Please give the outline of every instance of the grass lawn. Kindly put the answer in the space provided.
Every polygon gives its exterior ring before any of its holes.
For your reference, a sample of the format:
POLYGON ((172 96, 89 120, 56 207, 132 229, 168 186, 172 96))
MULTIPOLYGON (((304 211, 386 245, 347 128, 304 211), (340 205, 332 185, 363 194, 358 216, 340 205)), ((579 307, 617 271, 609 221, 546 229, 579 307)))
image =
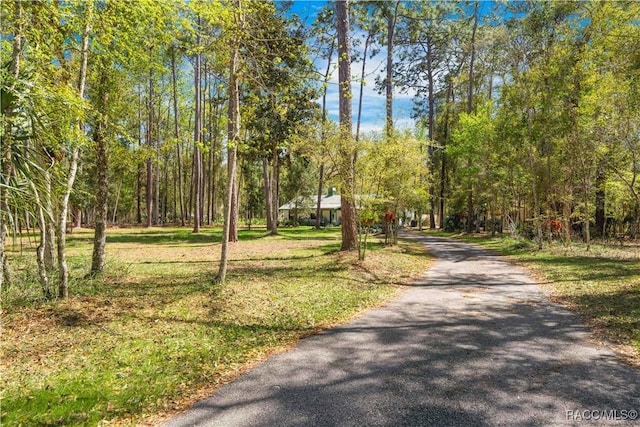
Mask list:
POLYGON ((617 345, 615 349, 633 364, 640 367, 640 247, 628 245, 623 248, 616 244, 594 244, 587 253, 585 244, 575 243, 565 246, 558 242, 547 246, 539 252, 533 242, 507 237, 490 237, 482 235, 463 235, 448 233, 437 234, 456 238, 488 248, 510 256, 515 262, 527 268, 550 290, 553 300, 567 306, 580 314, 595 331, 617 345))
POLYGON ((69 237, 68 250, 72 276, 69 301, 40 301, 33 251, 25 241, 22 255, 18 244, 9 255, 15 279, 10 289, 3 290, 2 334, 0 346, 1 425, 44 425, 151 424, 186 407, 272 353, 292 346, 299 339, 351 318, 364 309, 381 304, 397 293, 400 286, 426 270, 430 260, 421 245, 403 241, 396 247, 384 247, 374 240, 364 262, 357 262, 357 253, 339 253, 340 229, 313 230, 309 228, 283 229, 280 236, 264 237, 264 230, 240 231, 240 243, 231 245, 228 281, 224 286, 211 286, 219 255, 220 229, 205 228, 198 236, 183 228, 156 228, 148 229, 112 229, 108 230, 106 273, 98 279, 83 279, 89 268, 93 234, 91 230, 74 231, 69 237))

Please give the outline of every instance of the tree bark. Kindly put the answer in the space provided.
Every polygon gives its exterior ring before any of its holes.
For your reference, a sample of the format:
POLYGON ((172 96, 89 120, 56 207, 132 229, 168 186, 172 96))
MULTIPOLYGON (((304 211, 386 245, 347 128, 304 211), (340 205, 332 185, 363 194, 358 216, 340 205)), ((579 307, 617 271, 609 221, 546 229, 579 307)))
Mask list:
MULTIPOLYGON (((322 133, 321 131, 323 145, 326 143, 326 132, 325 127, 327 119, 327 113, 326 102, 328 81, 331 68, 331 60, 333 55, 334 47, 333 40, 331 43, 327 61, 327 67, 325 71, 323 82, 322 111, 322 133)), ((316 212, 315 229, 321 229, 321 203, 323 190, 324 170, 324 164, 322 159, 319 170, 318 193, 316 203, 316 212)), ((362 100, 362 92, 360 97, 362 100)), ((365 56, 366 58, 366 51, 365 56)))
POLYGON ((36 249, 36 259, 38 270, 38 274, 44 298, 48 300, 53 298, 51 291, 49 277, 45 260, 45 254, 44 243, 47 239, 46 232, 46 228, 47 220, 46 222, 44 211, 38 190, 32 181, 30 185, 37 205, 38 221, 40 225, 40 243, 36 249))
POLYGON ((319 170, 318 191, 316 205, 316 210, 315 229, 319 230, 321 227, 322 214, 321 207, 321 203, 323 194, 323 188, 324 168, 324 164, 321 164, 319 170))
MULTIPOLYGON (((235 180, 237 163, 237 146, 239 142, 240 130, 239 91, 237 76, 237 72, 239 49, 236 43, 232 43, 233 49, 230 60, 228 89, 229 93, 228 112, 229 121, 228 126, 228 178, 225 205, 225 211, 223 229, 221 254, 218 272, 215 281, 224 285, 226 278, 228 260, 229 238, 232 213, 232 201, 234 197, 235 180)), ((240 25, 242 23, 241 0, 234 0, 234 8, 240 25)))
MULTIPOLYGON (((143 163, 139 163, 137 168, 136 175, 136 191, 137 195, 136 202, 136 218, 138 224, 142 224, 142 210, 141 206, 142 198, 142 181, 141 176, 143 167, 143 163)), ((138 121, 137 125, 138 129, 138 146, 142 148, 142 90, 139 86, 138 99, 138 121)))
POLYGON ((52 271, 55 269, 56 263, 56 251, 55 240, 56 228, 54 220, 55 216, 54 212, 52 199, 53 195, 53 190, 51 180, 52 180, 50 170, 44 171, 46 190, 44 194, 44 200, 42 200, 46 212, 45 221, 45 239, 44 243, 45 259, 45 263, 47 270, 52 271))
POLYGON ((605 188, 606 178, 604 160, 601 160, 598 164, 596 171, 595 190, 595 230, 594 234, 603 238, 605 237, 605 215, 606 197, 605 188))
POLYGON ((272 212, 271 216, 273 220, 272 222, 272 226, 269 230, 271 235, 278 235, 278 225, 279 193, 279 155, 277 149, 275 149, 273 154, 272 167, 271 192, 272 190, 271 202, 272 200, 271 207, 272 212))
POLYGON ((272 183, 269 169, 268 160, 265 156, 262 160, 263 178, 264 182, 265 202, 266 217, 267 227, 267 231, 270 231, 273 227, 273 222, 274 220, 272 215, 273 213, 272 204, 272 191, 271 189, 272 183))
MULTIPOLYGON (((471 114, 473 111, 473 94, 474 66, 476 50, 475 45, 476 34, 478 23, 478 18, 479 2, 476 0, 474 8, 474 22, 472 31, 470 63, 469 72, 469 80, 467 96, 467 113, 471 114)), ((469 183, 467 204, 468 216, 466 227, 466 232, 470 234, 473 230, 473 183, 471 180, 469 183)))
POLYGON ((93 135, 95 145, 96 175, 96 184, 97 186, 95 208, 95 230, 93 250, 91 270, 91 274, 99 274, 103 272, 105 264, 106 231, 108 218, 108 158, 107 149, 108 143, 107 139, 108 105, 109 98, 108 91, 109 70, 103 69, 99 85, 98 99, 99 104, 98 111, 100 114, 96 128, 93 135))
POLYGON ((357 243, 356 213, 354 208, 355 190, 355 154, 351 146, 352 133, 352 111, 351 102, 352 98, 351 85, 351 62, 349 28, 349 0, 339 0, 337 4, 337 24, 339 60, 338 64, 339 72, 339 111, 342 146, 340 156, 340 171, 342 180, 341 211, 341 221, 342 239, 341 250, 351 250, 356 248, 357 243))
MULTIPOLYGON (((198 51, 195 58, 194 79, 195 94, 194 97, 195 104, 194 121, 194 149, 193 153, 194 171, 194 176, 192 184, 192 188, 194 200, 194 222, 193 233, 199 233, 201 221, 201 194, 200 190, 201 172, 201 157, 199 147, 201 132, 201 95, 200 91, 201 69, 201 53, 198 51)), ((200 35, 201 17, 198 16, 197 25, 198 27, 196 39, 196 46, 199 50, 200 44, 200 35)))
POLYGON ((439 226, 440 230, 444 230, 445 214, 445 195, 446 189, 447 167, 447 161, 445 145, 449 139, 450 133, 450 111, 449 106, 452 100, 453 94, 453 88, 450 83, 447 89, 444 123, 445 136, 443 142, 443 148, 441 152, 440 189, 440 195, 439 200, 440 204, 439 209, 439 226))
POLYGON ((388 8, 387 23, 387 47, 386 70, 386 131, 387 137, 392 137, 394 132, 393 125, 393 61, 394 41, 394 37, 397 13, 400 2, 396 1, 393 6, 393 10, 388 8))
MULTIPOLYGON (((364 46, 363 53, 363 61, 362 65, 359 91, 358 110, 356 126, 356 131, 355 140, 359 142, 361 120, 362 106, 363 99, 364 81, 364 76, 366 69, 366 65, 367 53, 369 45, 373 36, 371 32, 367 36, 364 46)), ((325 79, 328 77, 329 69, 332 61, 328 61, 327 71, 325 75, 325 79)), ((323 100, 323 123, 326 118, 325 116, 326 112, 325 108, 324 99, 323 100)), ((334 47, 331 46, 331 53, 334 47)), ((326 97, 326 90, 324 96, 322 97, 326 97)))
MULTIPOLYGON (((69 206, 69 201, 77 173, 80 149, 77 145, 73 148, 69 166, 69 170, 64 195, 61 203, 56 231, 58 262, 58 272, 59 276, 58 287, 58 293, 61 298, 68 298, 68 285, 69 271, 66 256, 66 224, 69 206)), ((78 95, 80 99, 84 99, 87 75, 87 70, 89 47, 89 34, 91 30, 92 8, 92 3, 88 1, 87 6, 85 29, 82 38, 81 65, 78 83, 78 95)), ((79 131, 84 133, 84 123, 78 123, 79 131)))
MULTIPOLYGON (((146 203, 147 217, 146 226, 150 228, 153 224, 153 162, 151 156, 149 156, 146 161, 146 203)), ((148 149, 151 150, 153 145, 152 138, 153 114, 153 105, 152 101, 153 97, 153 71, 150 69, 149 76, 149 90, 148 111, 147 136, 146 141, 148 149)))
MULTIPOLYGON (((428 89, 428 102, 429 106, 428 119, 428 130, 429 144, 427 149, 428 153, 428 162, 430 171, 432 172, 434 161, 434 141, 435 115, 434 77, 433 74, 433 46, 430 38, 428 38, 426 42, 427 65, 428 89)), ((434 183, 431 178, 429 184, 430 220, 430 229, 435 229, 435 194, 434 183)))

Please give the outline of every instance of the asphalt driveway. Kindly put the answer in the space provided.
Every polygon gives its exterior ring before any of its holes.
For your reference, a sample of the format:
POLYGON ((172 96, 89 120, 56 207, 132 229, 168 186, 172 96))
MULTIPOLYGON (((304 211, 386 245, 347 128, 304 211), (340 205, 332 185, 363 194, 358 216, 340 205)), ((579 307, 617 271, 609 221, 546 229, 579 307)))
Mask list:
POLYGON ((165 426, 478 426, 640 425, 637 419, 640 408, 640 372, 624 364, 607 347, 596 344, 578 316, 551 302, 541 289, 528 276, 499 257, 460 242, 442 238, 408 235, 425 243, 438 260, 423 278, 388 305, 369 312, 351 323, 303 340, 294 350, 272 357, 235 381, 217 390, 213 396, 194 405, 190 411, 168 421, 165 426))

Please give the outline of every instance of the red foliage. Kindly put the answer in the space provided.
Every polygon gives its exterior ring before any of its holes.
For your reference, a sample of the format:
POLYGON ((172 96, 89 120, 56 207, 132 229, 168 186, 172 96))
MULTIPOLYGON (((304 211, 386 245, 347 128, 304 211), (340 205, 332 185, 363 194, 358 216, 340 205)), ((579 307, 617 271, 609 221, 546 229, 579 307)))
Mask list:
POLYGON ((384 213, 384 218, 383 220, 385 224, 389 224, 393 222, 395 218, 395 215, 392 211, 388 210, 384 213))

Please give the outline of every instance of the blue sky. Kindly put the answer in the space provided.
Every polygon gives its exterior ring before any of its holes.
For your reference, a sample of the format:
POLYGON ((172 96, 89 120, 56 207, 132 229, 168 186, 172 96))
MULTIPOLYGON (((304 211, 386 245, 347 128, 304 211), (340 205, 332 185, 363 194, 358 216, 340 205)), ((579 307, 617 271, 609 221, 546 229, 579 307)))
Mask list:
MULTIPOLYGON (((361 125, 361 134, 373 131, 381 131, 385 123, 385 97, 375 90, 375 78, 385 72, 386 50, 381 48, 379 54, 372 58, 367 58, 365 73, 365 86, 363 92, 363 103, 361 125)), ((414 126, 411 116, 412 106, 412 94, 400 94, 398 90, 394 90, 394 122, 397 128, 414 126)), ((318 12, 327 2, 323 0, 294 0, 291 12, 296 14, 309 23, 313 22, 318 12)), ((336 55, 333 57, 334 68, 327 92, 327 105, 329 117, 338 121, 338 78, 337 67, 335 67, 336 55)), ((357 114, 360 75, 362 71, 362 61, 352 62, 352 91, 354 96, 353 107, 353 114, 354 132, 357 114)), ((327 59, 319 58, 315 62, 319 71, 324 74, 327 63, 327 59)), ((362 35, 352 30, 351 35, 353 39, 362 35)))
MULTIPOLYGON (((385 73, 386 57, 386 50, 383 45, 375 57, 367 59, 364 79, 366 83, 363 92, 363 104, 361 126, 361 132, 382 131, 385 123, 385 97, 375 90, 375 78, 385 73)), ((414 92, 402 93, 394 87, 393 117, 396 128, 414 128, 414 121, 412 117, 414 92)), ((318 12, 327 4, 327 0, 293 0, 290 13, 294 13, 310 25, 314 21, 318 12)), ((330 117, 338 121, 338 91, 337 66, 332 75, 327 94, 327 105, 330 117)), ((352 63, 351 74, 352 72, 353 112, 354 132, 357 116, 357 106, 362 68, 361 60, 352 63)), ((500 20, 510 17, 512 13, 496 7, 500 4, 492 0, 481 0, 479 4, 480 8, 480 22, 493 11, 499 9, 502 14, 500 20)), ((323 75, 326 69, 327 60, 319 57, 315 62, 317 68, 323 75)), ((351 27, 351 37, 364 39, 364 34, 351 27)))

